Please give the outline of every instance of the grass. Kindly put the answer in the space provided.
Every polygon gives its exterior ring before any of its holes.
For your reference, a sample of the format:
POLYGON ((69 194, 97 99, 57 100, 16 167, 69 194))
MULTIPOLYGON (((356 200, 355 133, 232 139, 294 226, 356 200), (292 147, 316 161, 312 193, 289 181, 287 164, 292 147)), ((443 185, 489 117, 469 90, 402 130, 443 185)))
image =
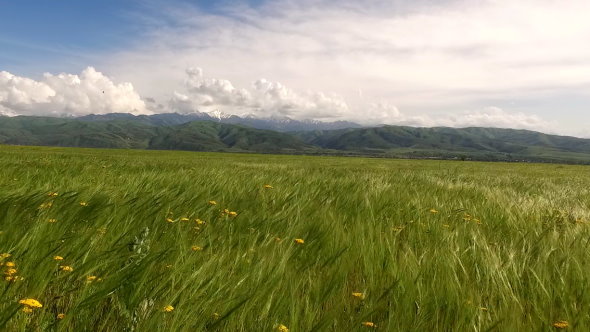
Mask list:
POLYGON ((280 323, 294 331, 371 331, 362 322, 373 322, 380 331, 552 331, 557 321, 567 321, 571 330, 590 330, 589 255, 590 238, 590 180, 586 166, 369 159, 145 151, 18 147, 2 146, 0 154, 0 253, 9 253, 0 266, 1 277, 16 276, 16 281, 0 280, 0 328, 11 331, 276 331, 280 323), (19 299, 37 298, 44 306, 25 313, 19 299), (14 262, 17 273, 7 274, 7 262, 14 262), (225 208, 238 213, 234 218, 222 212, 225 208), (60 271, 59 266, 71 266, 74 271, 60 271), (163 311, 169 304, 175 310, 163 311))

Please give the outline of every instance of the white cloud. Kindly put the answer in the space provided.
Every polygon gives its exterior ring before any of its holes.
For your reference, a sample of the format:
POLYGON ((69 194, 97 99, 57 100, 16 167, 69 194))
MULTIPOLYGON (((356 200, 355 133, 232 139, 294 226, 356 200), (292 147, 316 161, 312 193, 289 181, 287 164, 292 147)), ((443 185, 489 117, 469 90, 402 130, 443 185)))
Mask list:
POLYGON ((252 115, 258 117, 289 117, 295 119, 335 119, 347 116, 349 109, 347 104, 341 97, 321 92, 297 92, 278 82, 272 82, 265 79, 259 79, 253 82, 249 89, 243 88, 236 88, 229 80, 210 78, 204 78, 202 68, 190 68, 186 70, 187 76, 185 83, 186 92, 175 92, 170 102, 170 106, 173 111, 187 112, 202 111, 208 112, 217 110, 231 114, 244 115, 252 115))
POLYGON ((134 89, 132 83, 122 83, 116 84, 109 78, 91 67, 87 67, 80 75, 68 74, 64 73, 56 75, 45 73, 42 79, 38 81, 24 77, 20 77, 4 71, 0 72, 0 112, 7 115, 81 115, 93 113, 98 114, 117 112, 140 114, 150 113, 146 107, 145 103, 134 89))
POLYGON ((384 101, 369 101, 360 103, 354 107, 349 106, 341 96, 319 92, 297 92, 281 84, 263 79, 254 80, 249 89, 235 87, 233 83, 226 79, 205 78, 202 68, 187 68, 184 93, 175 92, 169 103, 170 110, 183 113, 220 111, 228 114, 251 115, 262 118, 277 117, 288 117, 294 119, 309 119, 333 121, 338 120, 354 121, 366 125, 390 124, 429 127, 435 126, 466 127, 474 126, 525 129, 548 131, 554 130, 553 125, 539 116, 517 112, 509 112, 497 107, 487 107, 482 109, 439 115, 409 115, 400 111, 395 105, 384 101))
MULTIPOLYGON (((210 77, 223 77, 227 80, 206 82, 196 88, 211 99, 202 103, 235 104, 240 97, 250 109, 249 98, 260 100, 259 91, 249 85, 260 76, 296 92, 299 98, 308 91, 331 91, 337 98, 325 93, 326 98, 344 100, 348 109, 335 107, 335 114, 346 114, 351 121, 361 118, 368 105, 378 101, 395 105, 413 119, 445 111, 461 117, 460 110, 477 109, 499 104, 509 113, 508 103, 546 98, 558 98, 566 92, 590 97, 590 43, 585 42, 590 34, 590 2, 583 0, 560 2, 549 0, 413 1, 298 1, 276 0, 254 7, 232 1, 232 7, 218 9, 215 15, 187 5, 156 8, 165 18, 145 27, 148 34, 135 49, 117 54, 103 63, 109 71, 135 83, 143 93, 164 100, 170 99, 172 90, 182 91, 183 69, 192 64, 203 65, 210 77), (251 96, 243 95, 238 87, 245 87, 251 96), (218 94, 223 93, 225 101, 218 94)), ((291 105, 301 106, 301 100, 287 95, 278 99, 262 98, 260 114, 288 114, 294 117, 308 116, 313 108, 299 108, 307 111, 291 111, 291 105), (275 105, 271 113, 266 113, 270 105, 275 105)), ((537 108, 515 107, 523 113, 558 118, 551 108, 541 106, 537 108)), ((573 117, 582 112, 580 106, 570 104, 565 100, 559 114, 573 117)), ((319 104, 324 98, 305 95, 303 105, 310 99, 319 104)), ((397 117, 391 108, 385 114, 385 120, 397 117)), ((283 89, 276 86, 269 93, 283 89)), ((196 98, 187 91, 184 95, 196 98)))
MULTIPOLYGON (((538 130, 546 132, 554 132, 554 124, 547 121, 536 115, 525 114, 521 112, 508 112, 497 107, 488 107, 482 110, 471 111, 465 112, 457 116, 453 115, 445 119, 440 119, 439 124, 452 127, 486 127, 509 128, 519 129, 538 130)), ((432 122, 436 123, 436 119, 432 122)))

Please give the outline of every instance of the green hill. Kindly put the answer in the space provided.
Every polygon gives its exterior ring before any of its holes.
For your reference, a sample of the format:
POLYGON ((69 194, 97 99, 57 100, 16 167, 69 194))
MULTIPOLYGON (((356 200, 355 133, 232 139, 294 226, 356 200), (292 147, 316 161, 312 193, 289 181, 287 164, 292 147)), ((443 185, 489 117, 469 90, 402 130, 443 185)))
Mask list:
POLYGON ((390 157, 462 159, 486 160, 560 162, 590 163, 590 139, 551 135, 525 130, 486 128, 449 128, 445 127, 421 128, 402 126, 393 126, 285 133, 211 121, 196 121, 177 124, 168 117, 164 117, 167 122, 155 122, 145 117, 122 114, 113 114, 96 118, 87 117, 83 119, 43 117, 0 117, 0 143, 16 145, 40 145, 55 146, 206 151, 227 151, 240 152, 355 155, 390 157))
POLYGON ((311 147, 292 135, 266 130, 260 130, 240 126, 210 122, 194 122, 173 126, 156 126, 145 122, 140 119, 136 121, 128 119, 93 122, 71 119, 44 117, 0 117, 0 143, 15 145, 39 145, 73 147, 118 148, 147 149, 158 149, 204 151, 217 151, 288 152, 309 150, 311 147))
POLYGON ((425 128, 418 128, 402 126, 385 126, 373 128, 351 129, 328 131, 300 132, 295 135, 307 143, 326 149, 388 155, 424 157, 461 158, 492 160, 507 160, 516 159, 536 161, 551 161, 566 160, 582 162, 590 162, 590 140, 572 137, 550 135, 532 131, 524 130, 489 128, 449 128, 445 127, 425 128))

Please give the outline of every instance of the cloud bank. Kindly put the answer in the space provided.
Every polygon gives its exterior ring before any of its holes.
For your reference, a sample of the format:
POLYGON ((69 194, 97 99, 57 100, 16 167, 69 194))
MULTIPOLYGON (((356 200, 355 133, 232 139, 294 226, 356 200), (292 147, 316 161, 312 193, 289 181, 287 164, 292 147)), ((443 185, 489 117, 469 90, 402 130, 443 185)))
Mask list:
POLYGON ((202 68, 190 68, 186 70, 187 76, 185 83, 186 93, 175 92, 169 106, 176 111, 187 112, 204 111, 202 112, 220 111, 232 114, 253 116, 262 118, 285 117, 296 119, 312 119, 321 120, 340 119, 344 117, 350 118, 349 107, 342 97, 321 92, 297 92, 278 82, 272 82, 265 79, 259 79, 253 82, 249 88, 236 88, 229 80, 210 78, 204 78, 202 68))
POLYGON ((0 71, 0 113, 6 115, 78 116, 92 113, 97 114, 120 112, 139 114, 147 114, 151 113, 146 107, 145 103, 136 91, 131 83, 115 83, 109 78, 96 70, 92 67, 88 67, 79 75, 62 73, 57 75, 45 73, 42 79, 38 81, 30 78, 17 76, 5 71, 0 71))
POLYGON ((0 115, 76 116, 119 112, 123 113, 146 114, 173 112, 183 113, 208 112, 222 112, 228 114, 261 118, 287 118, 299 120, 351 121, 366 125, 378 125, 385 124, 419 126, 424 127, 439 126, 460 127, 477 126, 530 129, 550 132, 555 131, 552 124, 535 115, 529 115, 519 112, 508 112, 496 107, 438 115, 409 115, 399 110, 394 104, 383 101, 371 101, 350 105, 343 96, 332 93, 294 90, 281 83, 262 79, 255 80, 247 87, 237 87, 230 80, 206 77, 201 68, 191 67, 185 70, 185 77, 182 91, 174 91, 171 98, 162 104, 151 98, 141 98, 131 83, 114 83, 111 79, 89 66, 80 75, 63 73, 55 75, 46 72, 41 80, 18 76, 4 71, 0 73, 0 115))

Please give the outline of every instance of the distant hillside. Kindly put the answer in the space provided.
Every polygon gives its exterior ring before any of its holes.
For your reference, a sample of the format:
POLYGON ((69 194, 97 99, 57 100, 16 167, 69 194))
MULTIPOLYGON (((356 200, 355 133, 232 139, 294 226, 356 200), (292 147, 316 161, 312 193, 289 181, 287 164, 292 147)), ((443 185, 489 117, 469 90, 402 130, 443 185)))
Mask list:
POLYGON ((590 161, 590 140, 572 137, 551 135, 525 130, 490 128, 450 128, 446 127, 420 128, 401 126, 383 126, 383 127, 326 131, 300 132, 295 135, 307 143, 326 149, 350 151, 378 154, 398 154, 402 153, 408 156, 456 157, 479 159, 507 160, 516 159, 545 161, 560 160, 590 161))
POLYGON ((174 126, 156 126, 145 122, 144 118, 140 117, 134 118, 122 117, 115 120, 109 120, 92 122, 69 119, 46 117, 0 117, 0 143, 16 145, 38 145, 80 147, 189 150, 194 151, 240 151, 263 152, 300 152, 313 149, 294 136, 287 134, 265 130, 261 130, 234 125, 216 123, 208 121, 204 122, 192 122, 174 126))
POLYGON ((355 155, 388 157, 486 160, 590 163, 590 140, 572 137, 549 135, 533 131, 489 128, 418 128, 402 126, 387 126, 371 128, 351 128, 347 129, 281 132, 213 121, 188 121, 190 116, 175 114, 165 114, 149 116, 135 116, 128 114, 97 115, 78 118, 28 117, 0 117, 0 144, 145 149, 158 149, 204 151, 222 151, 340 155, 355 155))
POLYGON ((228 124, 242 125, 253 128, 277 131, 281 132, 298 131, 323 130, 332 130, 350 128, 361 128, 360 124, 344 121, 326 122, 311 120, 306 120, 300 121, 287 118, 265 118, 243 117, 219 113, 215 114, 203 113, 198 112, 190 114, 168 113, 149 115, 141 115, 137 116, 126 113, 116 113, 97 115, 89 115, 76 118, 81 121, 88 122, 101 122, 117 120, 126 120, 159 126, 170 126, 188 123, 195 121, 210 121, 228 124))

